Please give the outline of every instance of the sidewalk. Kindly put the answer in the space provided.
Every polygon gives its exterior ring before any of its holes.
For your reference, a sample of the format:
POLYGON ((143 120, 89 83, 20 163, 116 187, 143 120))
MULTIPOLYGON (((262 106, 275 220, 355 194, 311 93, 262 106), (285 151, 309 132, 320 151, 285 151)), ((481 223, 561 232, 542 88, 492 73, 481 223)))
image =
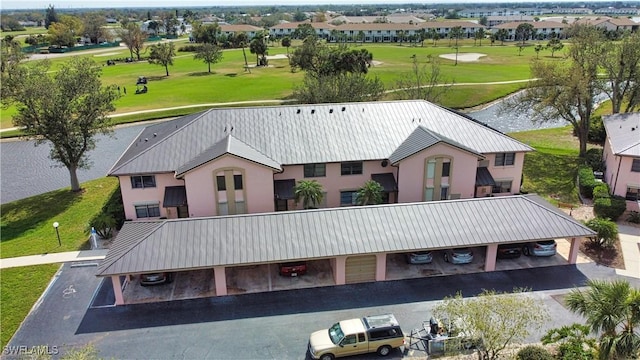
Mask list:
POLYGON ((103 260, 109 249, 100 249, 98 250, 90 250, 55 253, 19 257, 0 259, 0 269, 35 265, 70 262, 78 261, 103 260))
POLYGON ((616 269, 616 274, 636 278, 640 278, 640 228, 627 225, 618 224, 619 237, 625 264, 625 270, 616 269))

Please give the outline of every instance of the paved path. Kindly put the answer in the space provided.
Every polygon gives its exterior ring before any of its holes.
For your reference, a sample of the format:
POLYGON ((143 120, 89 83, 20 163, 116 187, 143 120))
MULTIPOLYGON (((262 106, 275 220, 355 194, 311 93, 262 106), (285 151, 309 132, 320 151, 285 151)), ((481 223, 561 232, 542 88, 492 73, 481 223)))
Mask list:
POLYGON ((44 254, 0 259, 0 269, 35 265, 70 262, 81 261, 102 260, 106 256, 108 249, 101 249, 97 250, 90 250, 55 253, 50 253, 44 254))
POLYGON ((625 270, 616 269, 616 274, 636 278, 640 278, 640 228, 627 225, 618 224, 619 237, 625 264, 625 270))

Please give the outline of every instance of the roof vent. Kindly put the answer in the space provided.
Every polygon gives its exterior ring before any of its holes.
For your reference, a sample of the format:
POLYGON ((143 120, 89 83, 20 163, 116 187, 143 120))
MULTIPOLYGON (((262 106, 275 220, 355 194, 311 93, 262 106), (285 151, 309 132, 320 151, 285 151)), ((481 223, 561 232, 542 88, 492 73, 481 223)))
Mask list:
POLYGON ((383 167, 387 167, 389 163, 388 164, 388 160, 384 160, 381 162, 381 166, 383 167))
POLYGON ((153 133, 153 136, 156 137, 157 137, 157 133, 153 133))
POLYGON ((311 112, 311 114, 314 114, 315 113, 315 109, 312 109, 311 112))
POLYGON ((343 108, 340 110, 344 112, 346 109, 346 107, 341 107, 343 108))
POLYGON ((231 133, 234 129, 234 128, 232 125, 230 131, 231 133))
POLYGON ((301 110, 302 109, 297 109, 296 113, 299 114, 300 114, 301 110))
POLYGON ((224 132, 227 132, 227 126, 224 127, 224 132))
POLYGON ((632 127, 631 130, 631 131, 635 131, 636 127, 632 127))
POLYGON ((145 138, 144 141, 147 142, 148 140, 148 138, 145 138))
POLYGON ((333 109, 331 109, 330 108, 329 113, 333 113, 333 109))

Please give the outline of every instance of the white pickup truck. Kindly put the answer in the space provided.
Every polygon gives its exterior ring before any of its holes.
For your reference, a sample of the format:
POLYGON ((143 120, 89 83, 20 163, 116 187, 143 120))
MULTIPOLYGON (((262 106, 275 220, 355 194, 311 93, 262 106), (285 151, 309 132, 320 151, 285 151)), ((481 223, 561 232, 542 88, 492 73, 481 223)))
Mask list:
POLYGON ((309 353, 313 359, 328 360, 341 357, 376 352, 381 356, 387 356, 393 349, 405 345, 404 335, 394 315, 389 314, 339 321, 330 328, 318 331, 311 334, 309 341, 309 353))

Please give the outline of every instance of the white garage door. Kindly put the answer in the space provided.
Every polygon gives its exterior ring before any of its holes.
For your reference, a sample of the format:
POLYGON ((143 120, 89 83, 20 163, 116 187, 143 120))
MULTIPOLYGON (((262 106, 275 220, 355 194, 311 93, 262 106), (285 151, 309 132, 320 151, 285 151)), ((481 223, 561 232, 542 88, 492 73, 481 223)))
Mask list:
POLYGON ((376 277, 376 255, 367 255, 365 256, 358 256, 348 257, 346 261, 346 269, 345 280, 347 284, 374 281, 376 277))

